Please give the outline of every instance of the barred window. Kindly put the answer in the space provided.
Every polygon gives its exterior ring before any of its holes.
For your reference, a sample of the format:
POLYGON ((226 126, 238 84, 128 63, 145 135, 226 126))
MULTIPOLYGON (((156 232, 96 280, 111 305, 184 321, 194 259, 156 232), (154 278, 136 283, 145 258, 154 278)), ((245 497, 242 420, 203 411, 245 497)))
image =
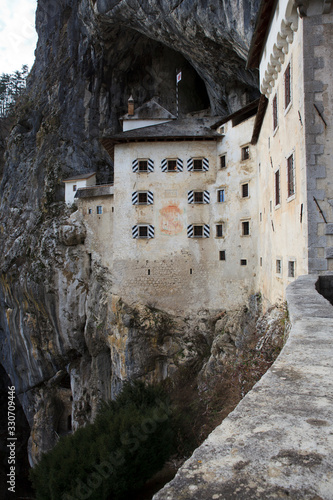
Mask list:
POLYGON ((222 169, 226 167, 226 155, 222 155, 221 157, 220 155, 220 168, 222 169))
POLYGON ((291 101, 291 71, 290 62, 287 67, 284 75, 285 91, 285 108, 287 108, 291 101))
POLYGON ((244 146, 246 147, 242 147, 241 152, 241 157, 243 161, 249 159, 250 155, 250 153, 249 146, 244 146))
POLYGON ((287 162, 287 177, 288 193, 288 197, 289 197, 295 194, 295 175, 294 158, 293 154, 288 157, 287 162))
POLYGON ((273 130, 275 130, 277 128, 278 124, 278 112, 277 99, 277 95, 276 93, 273 99, 273 130))
POLYGON ((221 189, 217 191, 217 201, 220 202, 224 202, 225 200, 225 189, 221 189))
POLYGON ((276 262, 276 272, 277 274, 281 274, 282 270, 282 264, 281 259, 277 259, 276 262))
POLYGON ((295 261, 289 261, 288 264, 288 277, 295 277, 295 261))
POLYGON ((281 201, 280 196, 280 170, 277 170, 275 173, 275 206, 279 205, 281 201))
POLYGON ((242 185, 242 197, 245 198, 249 197, 249 184, 247 183, 243 184, 242 185))
POLYGON ((245 236, 251 235, 250 234, 250 222, 248 221, 243 221, 242 224, 242 235, 245 236))

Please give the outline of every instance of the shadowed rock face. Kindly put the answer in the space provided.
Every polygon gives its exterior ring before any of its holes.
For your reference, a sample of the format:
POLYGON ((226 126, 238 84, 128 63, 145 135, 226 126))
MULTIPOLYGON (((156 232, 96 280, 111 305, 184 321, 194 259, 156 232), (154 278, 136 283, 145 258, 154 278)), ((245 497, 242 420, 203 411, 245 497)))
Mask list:
MULTIPOLYGON (((114 165, 98 141, 102 134, 119 132, 119 117, 127 111, 127 98, 132 93, 137 106, 155 96, 163 107, 175 114, 175 75, 177 67, 182 69, 183 78, 179 86, 180 114, 211 108, 213 114, 228 114, 258 95, 255 75, 244 70, 246 54, 253 28, 258 0, 219 1, 213 0, 124 0, 120 1, 64 0, 39 0, 36 21, 39 38, 34 67, 28 79, 27 90, 17 107, 16 122, 8 140, 3 177, 0 189, 0 333, 2 364, 16 386, 30 425, 33 429, 29 455, 32 462, 54 443, 56 430, 68 402, 58 386, 58 379, 62 373, 70 373, 71 381, 73 427, 81 425, 93 416, 100 399, 108 397, 121 386, 121 381, 130 375, 156 380, 164 376, 185 341, 177 339, 176 348, 166 335, 158 349, 146 350, 140 326, 124 331, 122 314, 118 317, 112 307, 112 276, 97 261, 91 262, 84 248, 84 227, 71 227, 68 218, 70 211, 63 204, 63 179, 74 174, 97 170, 98 181, 108 182, 114 165), (152 352, 149 361, 146 352, 152 352)), ((158 333, 151 331, 152 347, 158 333)))

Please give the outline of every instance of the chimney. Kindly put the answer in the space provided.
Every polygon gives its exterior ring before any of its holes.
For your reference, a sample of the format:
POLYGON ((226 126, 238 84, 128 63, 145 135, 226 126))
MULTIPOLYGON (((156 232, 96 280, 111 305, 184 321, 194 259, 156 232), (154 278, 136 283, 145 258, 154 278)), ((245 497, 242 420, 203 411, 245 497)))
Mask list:
POLYGON ((133 116, 134 114, 134 100, 132 96, 132 94, 128 100, 128 114, 129 116, 133 116))

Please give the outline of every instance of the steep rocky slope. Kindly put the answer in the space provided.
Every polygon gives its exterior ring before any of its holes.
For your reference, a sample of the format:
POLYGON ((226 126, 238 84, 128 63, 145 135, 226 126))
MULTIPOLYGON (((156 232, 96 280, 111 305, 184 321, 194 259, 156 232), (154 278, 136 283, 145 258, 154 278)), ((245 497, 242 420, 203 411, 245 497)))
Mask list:
POLYGON ((179 359, 200 359, 209 342, 216 312, 199 311, 194 318, 171 318, 161 311, 153 311, 143 305, 130 308, 118 297, 112 296, 112 275, 96 261, 91 263, 84 249, 85 228, 68 223, 69 210, 64 207, 62 180, 73 173, 97 170, 99 181, 106 181, 112 177, 112 162, 99 143, 101 134, 118 130, 118 118, 125 112, 128 96, 132 93, 138 105, 156 95, 171 112, 175 111, 175 70, 182 67, 183 79, 180 89, 180 106, 183 113, 210 107, 213 113, 229 113, 257 96, 256 76, 244 70, 244 61, 252 32, 258 0, 221 1, 163 0, 65 0, 59 1, 39 0, 36 21, 39 37, 35 65, 28 80, 27 91, 17 106, 17 119, 8 141, 1 189, 0 234, 1 258, 0 316, 1 362, 15 385, 31 427, 30 458, 32 462, 55 442, 59 433, 82 424, 92 418, 100 401, 117 391, 122 380, 130 376, 157 380, 174 370, 179 359))

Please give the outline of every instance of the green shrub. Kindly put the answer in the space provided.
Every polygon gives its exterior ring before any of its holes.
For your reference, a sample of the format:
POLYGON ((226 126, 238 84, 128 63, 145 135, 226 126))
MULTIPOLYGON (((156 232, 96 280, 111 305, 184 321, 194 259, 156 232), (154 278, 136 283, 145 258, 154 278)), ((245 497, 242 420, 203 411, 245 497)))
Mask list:
POLYGON ((166 397, 160 388, 145 386, 142 382, 127 383, 115 401, 104 403, 94 423, 81 428, 72 435, 61 438, 55 448, 43 456, 38 465, 31 470, 31 479, 36 492, 36 500, 97 500, 110 499, 115 500, 128 499, 131 493, 143 486, 146 480, 161 468, 170 454, 173 440, 170 409, 166 397))

